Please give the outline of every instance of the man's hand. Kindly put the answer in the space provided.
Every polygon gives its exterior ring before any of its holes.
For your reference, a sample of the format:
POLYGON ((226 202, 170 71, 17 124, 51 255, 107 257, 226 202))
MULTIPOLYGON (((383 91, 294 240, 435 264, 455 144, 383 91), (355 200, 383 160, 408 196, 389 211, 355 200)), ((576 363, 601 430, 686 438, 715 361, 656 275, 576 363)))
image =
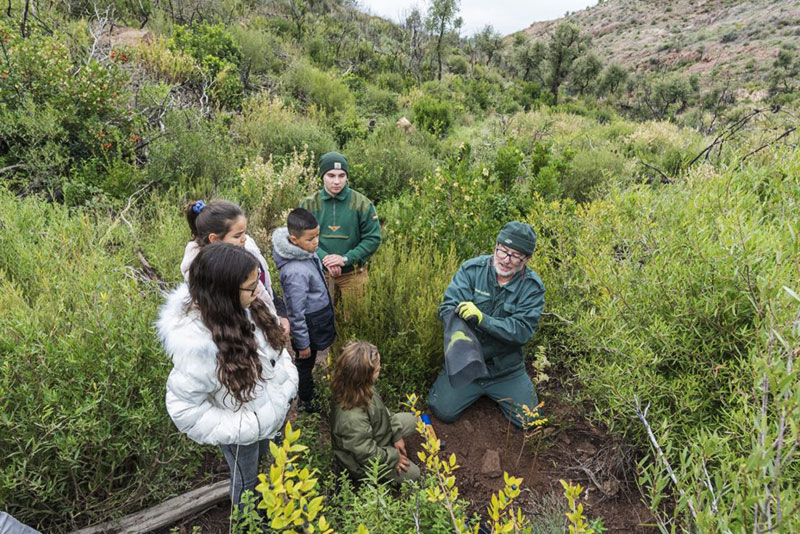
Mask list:
POLYGON ((346 263, 343 256, 336 254, 327 254, 322 260, 323 265, 330 270, 331 267, 343 267, 346 263))
POLYGON ((287 318, 285 317, 281 317, 280 320, 280 325, 284 333, 287 337, 290 333, 290 324, 287 318))
POLYGON ((300 350, 301 351, 297 352, 297 357, 300 359, 306 359, 310 357, 311 351, 310 347, 308 347, 308 348, 300 350))
POLYGON ((402 473, 407 471, 410 465, 410 461, 407 456, 401 455, 398 460, 397 466, 397 470, 398 474, 402 473))
POLYGON ((407 452, 405 446, 404 440, 402 438, 394 443, 394 447, 397 449, 401 456, 403 456, 408 457, 407 452))
POLYGON ((482 313, 474 303, 470 301, 462 302, 456 307, 456 312, 460 317, 466 321, 470 321, 472 319, 476 319, 478 324, 482 323, 483 315, 482 313))
POLYGON ((328 270, 329 274, 335 278, 340 276, 342 271, 340 270, 343 269, 339 266, 332 266, 334 267, 329 267, 328 270))

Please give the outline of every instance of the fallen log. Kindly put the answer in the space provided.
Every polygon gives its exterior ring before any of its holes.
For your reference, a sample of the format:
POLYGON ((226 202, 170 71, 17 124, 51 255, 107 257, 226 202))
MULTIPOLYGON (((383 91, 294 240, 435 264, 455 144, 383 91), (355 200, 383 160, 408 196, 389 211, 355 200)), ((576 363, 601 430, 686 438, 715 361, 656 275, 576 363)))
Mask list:
POLYGON ((71 534, 140 534, 150 532, 177 522, 183 518, 203 510, 219 502, 229 498, 229 481, 226 480, 199 488, 150 508, 119 519, 92 526, 74 532, 71 534))

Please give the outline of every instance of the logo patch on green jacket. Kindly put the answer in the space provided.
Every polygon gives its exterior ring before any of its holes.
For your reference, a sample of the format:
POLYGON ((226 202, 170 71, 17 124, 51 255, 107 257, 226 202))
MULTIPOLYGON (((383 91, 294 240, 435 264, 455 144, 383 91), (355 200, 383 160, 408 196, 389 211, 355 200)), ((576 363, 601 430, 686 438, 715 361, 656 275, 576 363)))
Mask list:
POLYGON ((336 232, 341 227, 339 226, 331 226, 329 225, 328 227, 331 231, 336 232))

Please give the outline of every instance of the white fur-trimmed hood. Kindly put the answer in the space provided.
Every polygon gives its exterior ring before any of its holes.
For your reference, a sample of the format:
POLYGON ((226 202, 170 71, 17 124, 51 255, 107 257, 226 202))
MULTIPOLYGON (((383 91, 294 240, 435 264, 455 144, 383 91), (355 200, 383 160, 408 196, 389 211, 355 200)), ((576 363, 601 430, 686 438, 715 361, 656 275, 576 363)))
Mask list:
POLYGON ((204 355, 211 355, 215 358, 217 348, 209 330, 203 323, 199 313, 195 308, 186 309, 190 302, 189 290, 187 283, 182 283, 169 294, 165 303, 161 308, 156 325, 158 336, 166 352, 176 366, 184 364, 181 360, 185 358, 194 358, 204 355))

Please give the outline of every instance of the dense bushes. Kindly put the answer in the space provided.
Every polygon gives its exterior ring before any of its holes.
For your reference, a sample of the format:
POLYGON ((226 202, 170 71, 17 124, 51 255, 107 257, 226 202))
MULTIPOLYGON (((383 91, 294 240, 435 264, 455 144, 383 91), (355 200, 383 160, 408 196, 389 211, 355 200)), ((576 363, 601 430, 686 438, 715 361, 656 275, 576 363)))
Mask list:
POLYGON ((1 64, 0 106, 0 168, 9 173, 4 176, 15 189, 31 192, 46 190, 59 194, 65 177, 73 166, 93 157, 107 161, 113 158, 129 158, 135 144, 131 139, 137 121, 126 109, 126 76, 113 62, 72 61, 65 39, 36 35, 23 39, 4 25, 0 25, 0 35, 5 53, 1 64))
POLYGON ((0 351, 3 363, 0 367, 0 388, 3 392, 0 446, 5 459, 0 474, 0 499, 4 510, 45 532, 62 532, 157 502, 185 486, 199 468, 198 449, 175 431, 163 408, 163 389, 169 366, 151 330, 157 306, 161 301, 159 290, 137 272, 126 226, 85 214, 73 214, 65 207, 30 199, 22 201, 0 190, 0 351))
POLYGON ((304 147, 317 156, 337 147, 330 133, 324 130, 313 119, 297 114, 285 106, 279 99, 262 94, 250 98, 245 102, 242 114, 235 123, 233 128, 243 141, 256 148, 264 159, 284 157, 291 154, 296 150, 301 151, 304 147))
POLYGON ((380 348, 382 362, 381 389, 383 397, 392 405, 398 405, 408 392, 427 390, 442 362, 442 327, 437 315, 439 301, 460 263, 452 250, 441 252, 429 243, 411 246, 402 240, 389 239, 381 247, 372 261, 369 282, 364 299, 344 299, 343 312, 349 320, 338 323, 339 334, 335 348, 352 339, 368 340, 380 348))
MULTIPOLYGON (((797 421, 787 400, 798 393, 793 370, 786 360, 795 349, 797 332, 790 331, 799 307, 780 287, 792 283, 794 267, 781 258, 798 256, 797 241, 782 214, 797 209, 797 165, 788 153, 770 172, 753 167, 741 172, 700 169, 690 175, 685 186, 665 189, 636 188, 617 192, 565 218, 569 205, 537 205, 530 220, 541 229, 544 240, 533 262, 548 285, 548 310, 567 321, 556 328, 542 323, 550 341, 581 357, 570 361, 587 394, 611 429, 648 444, 644 427, 635 420, 635 399, 649 407, 648 418, 672 465, 681 475, 679 489, 692 497, 678 496, 678 512, 683 522, 727 530, 722 525, 752 525, 755 521, 744 495, 758 496, 761 513, 775 505, 767 500, 772 483, 784 487, 783 507, 790 504, 798 481, 792 450, 782 450, 779 455, 785 466, 777 469, 765 451, 777 447, 782 412, 787 433, 797 421), (762 395, 776 407, 761 414, 762 395), (709 470, 714 489, 709 489, 703 469, 709 470), (752 437, 757 428, 765 434, 764 442, 752 437), (701 510, 696 521, 688 509, 701 510), (770 383, 769 391, 763 391, 763 379, 770 383), (757 475, 772 470, 767 479, 757 475), (778 336, 787 344, 775 345, 778 336)), ((647 462, 644 481, 657 505, 669 480, 658 459, 647 462)))
POLYGON ((345 148, 350 164, 350 179, 353 187, 364 193, 374 202, 378 203, 392 198, 408 188, 410 179, 421 179, 435 168, 436 162, 422 144, 423 139, 418 135, 406 133, 391 124, 385 123, 377 126, 371 135, 351 141, 345 148))

